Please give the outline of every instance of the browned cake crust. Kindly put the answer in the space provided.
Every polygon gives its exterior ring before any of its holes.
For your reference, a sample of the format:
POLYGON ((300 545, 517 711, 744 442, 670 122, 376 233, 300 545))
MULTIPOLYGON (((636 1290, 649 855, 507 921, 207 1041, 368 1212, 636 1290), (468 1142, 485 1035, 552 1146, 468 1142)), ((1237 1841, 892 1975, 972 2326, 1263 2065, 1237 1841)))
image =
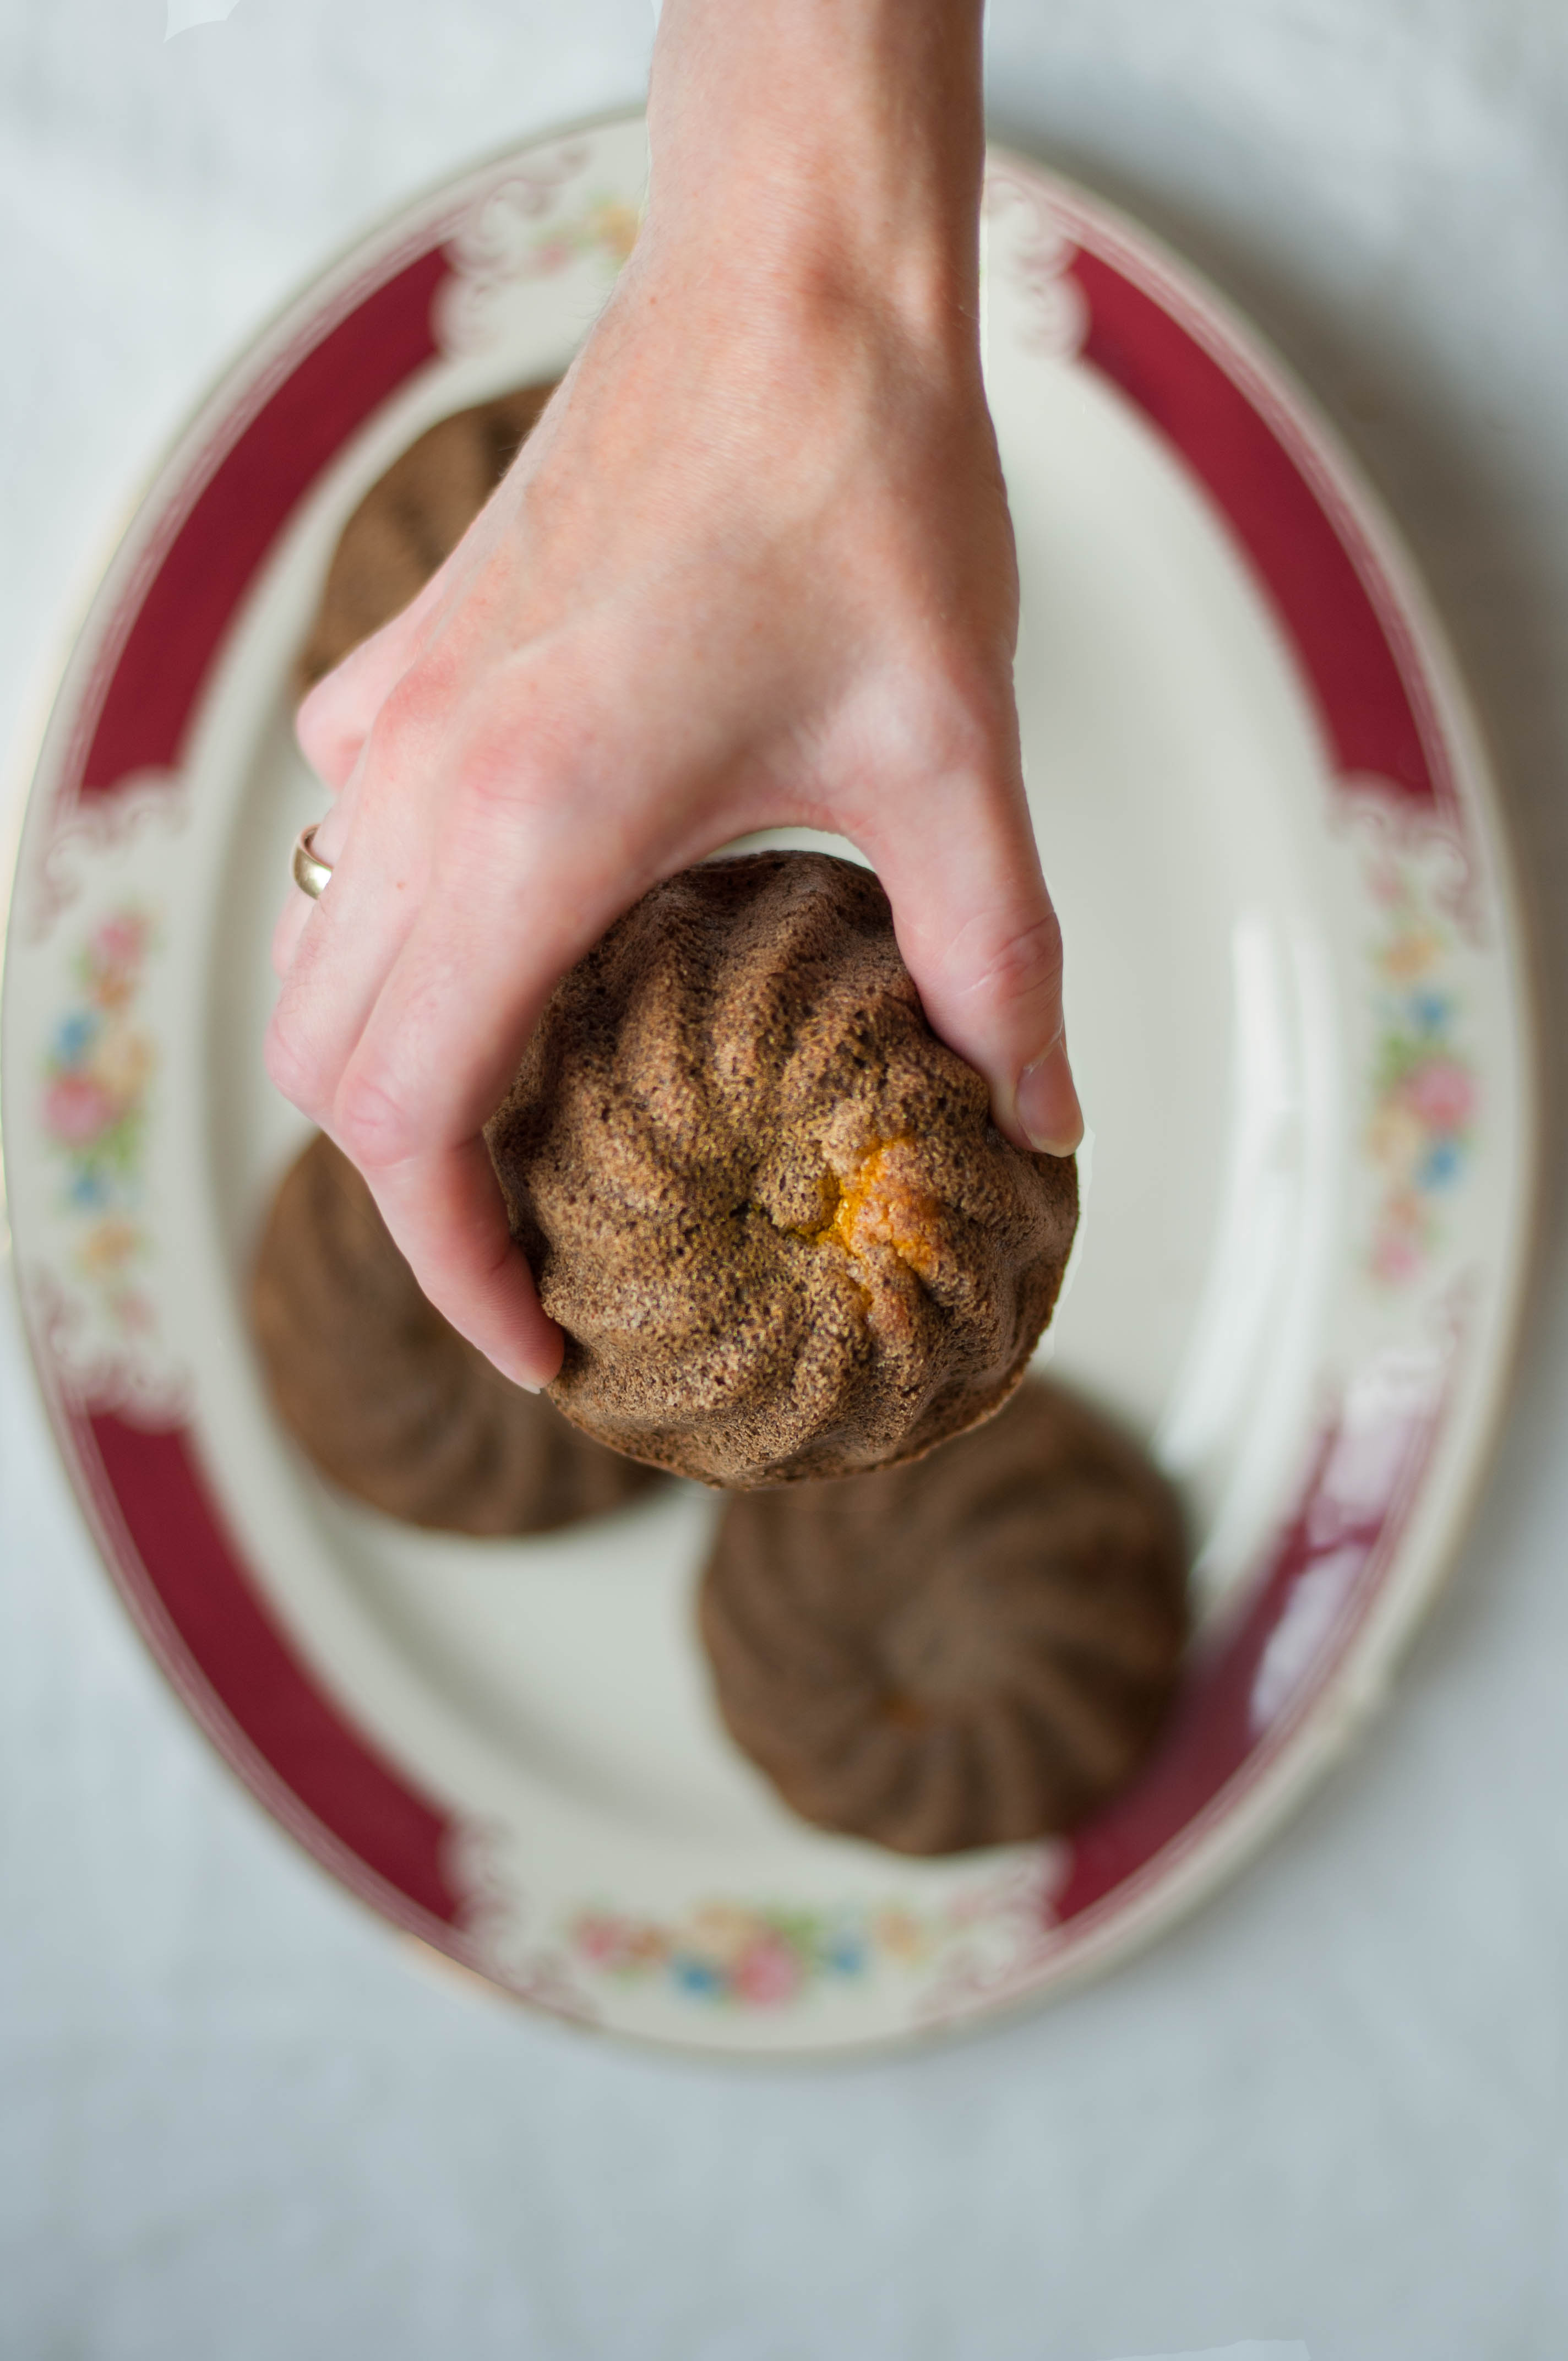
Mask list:
POLYGON ((502 478, 554 388, 546 383, 521 389, 443 420, 418 438, 375 484, 347 522, 335 550, 315 618, 296 669, 296 690, 300 696, 408 605, 448 555, 502 478))
POLYGON ((914 1456, 996 1409, 1014 1386, 1054 1307, 1077 1221, 1073 1159, 1021 1154, 992 1126, 985 1083, 932 1034, 897 949, 883 889, 867 870, 817 853, 771 852, 702 865, 647 894, 557 987, 488 1137, 516 1236, 568 1342, 551 1395, 568 1417, 617 1449, 713 1484, 744 1488, 845 1473, 914 1456))
POLYGON ((730 1501, 703 1581, 699 1614, 721 1714, 736 1741, 808 1821, 913 1854, 941 1854, 1068 1830, 1118 1790, 1145 1760, 1173 1693, 1187 1628, 1182 1523, 1172 1494, 1146 1459, 1101 1418, 1056 1387, 1030 1380, 995 1420, 909 1467, 730 1501))
POLYGON ((322 1473, 383 1512, 418 1525, 486 1536, 543 1532, 614 1509, 657 1480, 649 1470, 598 1446, 559 1417, 543 1400, 512 1386, 429 1304, 389 1235, 361 1175, 323 1135, 291 1166, 273 1200, 250 1291, 253 1324, 275 1406, 285 1424, 322 1473))

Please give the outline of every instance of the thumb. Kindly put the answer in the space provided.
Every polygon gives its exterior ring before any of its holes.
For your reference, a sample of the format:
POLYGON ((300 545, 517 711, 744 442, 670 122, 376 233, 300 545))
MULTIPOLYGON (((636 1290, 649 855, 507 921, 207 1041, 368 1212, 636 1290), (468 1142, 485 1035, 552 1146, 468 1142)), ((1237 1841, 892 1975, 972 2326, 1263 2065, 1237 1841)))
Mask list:
POLYGON ((1085 1130, 1068 1053, 1062 1016, 1062 934, 1047 889, 1023 788, 980 782, 955 794, 951 781, 940 781, 929 795, 905 800, 895 840, 865 847, 890 897, 897 939, 934 1031, 988 1080, 997 1126, 1018 1146, 1062 1157, 1077 1149, 1085 1130))

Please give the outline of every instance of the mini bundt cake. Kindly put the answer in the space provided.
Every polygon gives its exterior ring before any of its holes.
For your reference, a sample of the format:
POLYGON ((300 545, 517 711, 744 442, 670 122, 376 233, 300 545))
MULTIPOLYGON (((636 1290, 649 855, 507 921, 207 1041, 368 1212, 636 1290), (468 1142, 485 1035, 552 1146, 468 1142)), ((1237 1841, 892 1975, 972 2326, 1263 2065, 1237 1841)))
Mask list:
POLYGON ((482 1535, 512 1535, 546 1531, 617 1508, 657 1480, 650 1470, 598 1445, 560 1418, 544 1400, 510 1384, 429 1304, 385 1227, 362 1176, 328 1138, 319 1135, 291 1167, 273 1201, 255 1268, 251 1294, 253 1325, 278 1414, 317 1467, 343 1488, 393 1517, 422 1526, 482 1535))
POLYGON ((554 389, 552 382, 523 388, 448 417, 422 434, 374 485, 350 517, 338 541, 310 633, 296 666, 296 693, 302 695, 365 640, 404 609, 448 555, 501 479, 554 389))
POLYGON ((1187 1625, 1182 1525, 1174 1496, 1143 1454, 1060 1388, 1031 1379, 994 1420, 913 1466, 835 1483, 738 1497, 728 1504, 703 1583, 698 1613, 721 1714, 734 1740, 806 1820, 911 1854, 941 1854, 1069 1830, 1125 1784, 1148 1753, 1174 1690, 1187 1625))
POLYGON ((741 1488, 852 1472, 915 1456, 995 1410, 1016 1384, 1056 1302, 1077 1220, 1074 1161, 1018 1151, 991 1124, 985 1082, 931 1032, 897 948, 885 894, 868 870, 818 853, 767 852, 703 864, 651 890, 558 984, 488 1137, 516 1236, 567 1343, 551 1396, 570 1419, 615 1449, 708 1483, 741 1488))

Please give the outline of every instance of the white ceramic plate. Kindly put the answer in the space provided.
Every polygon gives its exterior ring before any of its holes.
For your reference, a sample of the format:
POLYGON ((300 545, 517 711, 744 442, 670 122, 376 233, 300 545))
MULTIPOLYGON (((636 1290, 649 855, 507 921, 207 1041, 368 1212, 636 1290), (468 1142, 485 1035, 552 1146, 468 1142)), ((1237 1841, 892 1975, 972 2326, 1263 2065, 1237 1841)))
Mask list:
POLYGON ((294 832, 323 799, 291 747, 287 676, 342 521, 389 458, 439 415, 565 364, 631 243, 646 161, 638 122, 535 144, 415 204, 316 283, 250 347, 176 445, 106 575, 61 686, 37 770, 16 881, 4 1010, 5 1143, 19 1279, 38 1372, 78 1492, 131 1611, 183 1697, 240 1776, 322 1861, 398 1925, 531 2002, 624 2035, 718 2051, 841 2051, 964 2024, 1059 1988, 1165 1927, 1255 1849, 1374 1699, 1454 1543, 1497 1416, 1521 1284, 1532 1160, 1533 1084, 1518 918, 1486 767, 1440 634, 1382 514, 1331 434, 1249 330, 1163 248, 1080 190, 998 155, 988 195, 987 367, 1020 540, 1025 597, 1018 676, 1032 798, 1068 941, 1070 1037, 1096 1142, 1081 1258, 1054 1335, 1056 1367, 1147 1433, 1189 1496, 1203 1622, 1170 1735, 1138 1786, 1070 1841, 918 1864, 795 1824, 724 1739, 707 1691, 689 1604, 718 1503, 687 1487, 556 1540, 487 1543, 405 1531, 328 1492, 269 1417, 243 1313, 244 1276, 269 1193, 302 1132, 261 1073, 269 928, 294 832))

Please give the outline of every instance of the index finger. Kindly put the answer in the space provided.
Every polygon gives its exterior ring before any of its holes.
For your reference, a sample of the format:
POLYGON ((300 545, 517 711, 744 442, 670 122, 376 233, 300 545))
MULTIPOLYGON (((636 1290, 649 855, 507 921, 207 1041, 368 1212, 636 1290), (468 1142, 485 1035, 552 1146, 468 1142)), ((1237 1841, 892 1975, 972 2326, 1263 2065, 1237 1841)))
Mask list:
POLYGON ((537 1391, 556 1375, 565 1351, 563 1331, 543 1310, 527 1260, 510 1237, 499 1187, 482 1139, 476 1137, 376 1168, 362 1168, 389 1231, 436 1308, 508 1378, 527 1390, 537 1391))

